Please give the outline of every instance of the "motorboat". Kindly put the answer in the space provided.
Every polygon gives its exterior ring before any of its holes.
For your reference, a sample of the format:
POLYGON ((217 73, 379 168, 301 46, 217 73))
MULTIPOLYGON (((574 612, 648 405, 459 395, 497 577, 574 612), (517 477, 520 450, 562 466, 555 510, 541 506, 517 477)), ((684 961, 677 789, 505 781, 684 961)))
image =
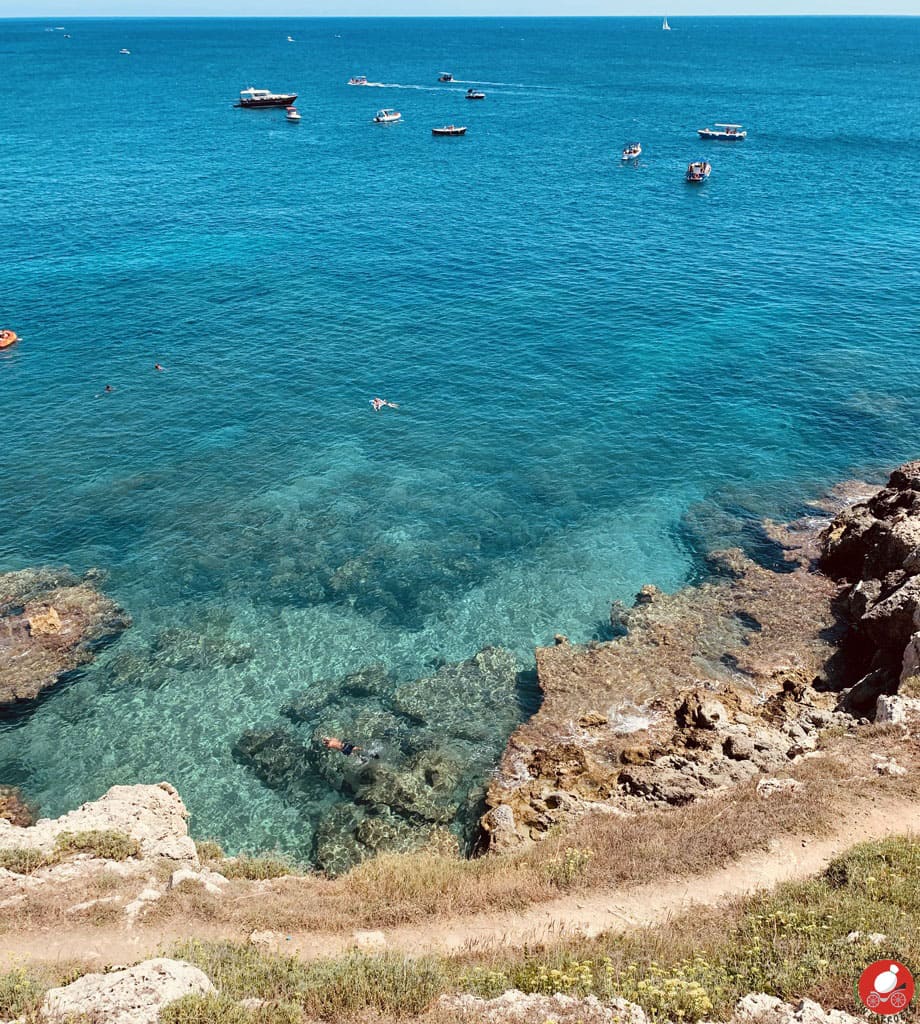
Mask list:
POLYGON ((438 82, 443 83, 450 83, 454 81, 452 73, 443 72, 439 73, 438 82))
POLYGON ((706 128, 697 130, 701 139, 724 141, 740 141, 746 138, 747 132, 743 130, 741 125, 716 123, 715 127, 711 128, 706 128))
POLYGON ((368 85, 368 81, 366 76, 357 76, 350 78, 347 84, 350 86, 364 86, 368 85))
POLYGON ((377 112, 373 119, 373 123, 383 124, 392 123, 400 121, 402 116, 400 112, 390 109, 382 109, 377 112))
POLYGON ((296 123, 301 121, 301 115, 294 106, 288 106, 286 109, 286 120, 296 123))
POLYGON ((0 330, 0 349, 4 349, 10 347, 20 340, 15 331, 9 330, 0 330))
POLYGON ((662 24, 662 31, 670 31, 671 29, 667 17, 664 17, 662 24))
POLYGON ((245 108, 288 107, 293 105, 297 98, 297 94, 275 94, 268 90, 251 88, 240 91, 240 100, 235 106, 245 108))
POLYGON ((637 143, 633 143, 628 145, 623 149, 621 159, 625 161, 638 158, 642 152, 641 144, 637 143))
POLYGON ((122 55, 130 55, 131 51, 127 48, 123 48, 119 50, 119 54, 122 55))
POLYGON ((712 168, 710 163, 706 161, 695 161, 688 164, 686 175, 686 181, 690 183, 700 183, 706 180, 710 176, 712 168))
POLYGON ((486 98, 486 94, 471 88, 467 90, 466 99, 471 100, 483 100, 486 98))
POLYGON ((293 37, 289 35, 287 37, 287 42, 290 43, 294 43, 295 41, 293 37))
POLYGON ((432 136, 464 136, 467 130, 466 126, 447 125, 442 127, 432 128, 432 136))

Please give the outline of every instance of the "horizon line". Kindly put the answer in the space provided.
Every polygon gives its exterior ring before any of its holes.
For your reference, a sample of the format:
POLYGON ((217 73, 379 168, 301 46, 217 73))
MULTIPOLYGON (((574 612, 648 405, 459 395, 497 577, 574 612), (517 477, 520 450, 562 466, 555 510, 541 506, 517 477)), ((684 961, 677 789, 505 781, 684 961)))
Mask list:
MULTIPOLYGON (((169 14, 129 15, 0 15, 0 21, 48 21, 117 20, 121 21, 144 20, 361 20, 569 20, 661 19, 662 14, 490 14, 386 15, 302 14, 294 15, 278 13, 253 15, 223 14, 179 15, 169 14)), ((670 19, 679 21, 730 18, 894 18, 911 19, 920 18, 920 13, 884 12, 837 12, 768 13, 761 12, 665 15, 670 19)))

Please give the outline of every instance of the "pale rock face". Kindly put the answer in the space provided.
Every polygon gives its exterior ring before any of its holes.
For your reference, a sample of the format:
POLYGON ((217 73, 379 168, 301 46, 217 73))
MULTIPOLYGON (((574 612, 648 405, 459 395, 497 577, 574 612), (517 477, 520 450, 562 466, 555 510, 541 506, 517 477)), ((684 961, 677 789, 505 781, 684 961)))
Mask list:
MULTIPOLYGON (((920 632, 917 632, 912 635, 910 640, 906 647, 904 652, 900 682, 903 683, 913 676, 920 676, 920 632)), ((915 615, 915 619, 920 617, 920 609, 918 609, 918 615, 915 615)))
POLYGON ((880 724, 904 724, 906 720, 906 708, 903 700, 895 696, 880 695, 876 703, 875 723, 880 724))
POLYGON ((806 999, 795 1005, 784 1003, 778 998, 761 993, 747 995, 737 1002, 732 1024, 865 1024, 858 1018, 839 1010, 824 1010, 818 1004, 806 999))
POLYGON ((647 1018, 641 1007, 621 999, 603 1003, 594 996, 580 997, 560 995, 525 994, 517 990, 510 990, 493 999, 483 999, 472 995, 442 996, 439 1003, 442 1008, 457 1014, 458 1021, 480 1024, 545 1024, 548 1020, 560 1024, 646 1024, 647 1018))
POLYGON ((228 884, 227 878, 219 873, 206 869, 196 871, 189 868, 181 868, 172 873, 169 884, 169 889, 173 889, 186 882, 201 885, 208 893, 218 896, 222 895, 222 886, 228 884))
POLYGON ((907 769, 898 763, 892 758, 888 758, 881 755, 872 755, 875 770, 881 775, 886 775, 894 777, 898 777, 907 775, 907 769))
POLYGON ((777 778, 767 777, 759 780, 756 787, 757 795, 763 798, 768 798, 778 793, 794 793, 802 788, 803 784, 801 781, 791 778, 777 778))
POLYGON ((41 1010, 50 1024, 81 1015, 92 1016, 109 1024, 157 1024, 161 1009, 169 1003, 190 994, 210 994, 216 992, 213 984, 201 970, 184 962, 165 958, 145 961, 128 969, 105 974, 88 974, 65 987, 49 990, 44 999, 41 1010))
POLYGON ((56 819, 41 819, 32 827, 17 827, 0 818, 0 849, 29 848, 49 853, 54 850, 56 838, 61 832, 116 831, 129 835, 140 844, 142 859, 165 858, 184 865, 198 866, 199 861, 193 840, 189 837, 187 825, 188 813, 176 789, 167 782, 156 785, 114 786, 98 800, 90 802, 56 819))

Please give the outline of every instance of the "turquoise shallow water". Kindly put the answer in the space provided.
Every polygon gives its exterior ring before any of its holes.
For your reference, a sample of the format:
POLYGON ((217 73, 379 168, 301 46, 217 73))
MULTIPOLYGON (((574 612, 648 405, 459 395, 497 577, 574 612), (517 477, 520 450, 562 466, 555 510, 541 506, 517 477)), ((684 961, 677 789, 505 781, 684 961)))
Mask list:
MULTIPOLYGON (((0 319, 26 340, 0 357, 0 392, 7 435, 0 456, 0 570, 56 563, 108 569, 107 589, 133 613, 136 626, 76 681, 0 732, 0 779, 18 782, 53 815, 118 783, 170 779, 187 798, 196 834, 218 836, 232 849, 277 847, 309 856, 315 826, 341 797, 318 777, 296 797, 267 787, 230 752, 247 728, 276 721, 286 699, 373 662, 408 680, 498 642, 532 666, 532 648, 561 631, 580 639, 603 634, 609 603, 649 581, 671 588, 699 575, 701 553, 715 543, 756 541, 756 516, 796 512, 800 499, 853 472, 875 472, 918 451, 918 164, 920 160, 920 19, 677 19, 668 35, 655 20, 70 21, 68 40, 48 22, 0 22, 0 54, 17 98, 2 113, 0 319), (288 126, 280 112, 233 110, 236 92, 246 85, 299 91, 303 123, 288 126), (742 145, 699 144, 694 129, 724 119, 744 122, 751 135, 742 145), (441 69, 484 84, 488 99, 476 105, 434 80, 441 69), (681 181, 687 160, 711 158, 713 177, 696 190, 681 181), (466 139, 432 140, 429 128, 452 120, 470 126, 466 139), (368 119, 383 105, 402 110, 404 124, 372 127, 368 119), (646 150, 638 166, 620 166, 619 149, 638 138, 646 150), (378 393, 401 405, 375 416, 367 402, 378 393), (391 87, 348 89, 353 73, 391 87)), ((507 716, 484 723, 476 769, 495 761, 509 727, 507 716)))

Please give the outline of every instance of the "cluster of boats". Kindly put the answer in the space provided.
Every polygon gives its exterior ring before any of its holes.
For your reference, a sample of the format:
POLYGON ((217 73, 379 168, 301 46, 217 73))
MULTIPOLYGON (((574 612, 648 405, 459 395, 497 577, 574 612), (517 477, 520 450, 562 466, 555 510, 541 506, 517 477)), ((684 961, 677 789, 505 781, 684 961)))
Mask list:
MULTIPOLYGON (((741 124, 716 123, 713 128, 698 129, 697 133, 701 139, 720 141, 741 141, 748 135, 741 124)), ((689 163, 685 175, 687 183, 700 183, 704 181, 710 176, 712 169, 711 163, 705 160, 697 160, 689 163)), ((621 160, 625 162, 638 159, 642 152, 641 143, 636 142, 627 145, 622 151, 621 160)))

